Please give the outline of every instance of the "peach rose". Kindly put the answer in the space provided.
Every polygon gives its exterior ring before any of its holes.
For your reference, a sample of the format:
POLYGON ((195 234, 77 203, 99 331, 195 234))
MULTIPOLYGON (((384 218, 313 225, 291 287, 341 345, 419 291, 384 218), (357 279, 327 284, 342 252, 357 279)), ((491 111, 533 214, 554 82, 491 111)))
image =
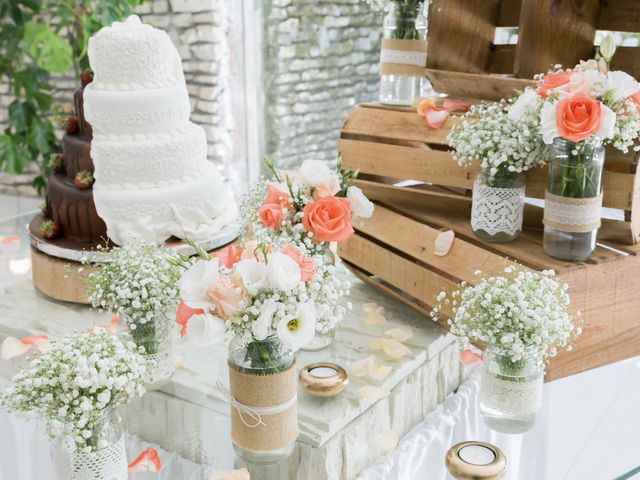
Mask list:
POLYGON ((338 177, 333 171, 329 181, 325 183, 320 185, 314 189, 313 196, 314 200, 329 196, 333 196, 340 191, 340 182, 338 177))
POLYGON ((216 308, 216 312, 222 317, 226 319, 240 308, 240 303, 243 298, 242 289, 235 279, 224 276, 219 276, 209 288, 207 292, 208 296, 216 308))
POLYGON ((556 111, 556 125, 559 135, 564 139, 576 142, 582 141, 590 136, 599 129, 601 121, 601 106, 600 102, 584 94, 578 94, 573 96, 564 98, 558 101, 556 111))
POLYGON ((587 95, 591 94, 593 88, 593 84, 590 78, 585 74, 578 72, 573 74, 572 74, 569 82, 557 88, 556 91, 562 94, 574 95, 579 93, 583 93, 587 95))
POLYGON ((229 269, 233 267, 242 257, 243 251, 241 247, 234 245, 230 245, 209 255, 212 258, 216 258, 219 260, 219 264, 229 269))
POLYGON ((569 72, 563 72, 551 74, 547 74, 543 77, 542 81, 538 83, 537 93, 544 98, 546 98, 551 90, 566 84, 570 81, 573 72, 567 71, 569 72))
POLYGON ((301 276, 301 280, 305 283, 311 279, 315 273, 316 268, 316 264, 312 258, 306 257, 300 253, 300 251, 293 246, 288 244, 279 249, 280 251, 288 256, 294 260, 298 265, 300 269, 301 276))
POLYGON ((303 208, 303 225, 306 230, 314 234, 317 242, 342 242, 348 239, 354 232, 351 224, 350 205, 347 198, 328 196, 308 204, 303 208))
POLYGON ((291 204, 291 199, 289 193, 276 186, 272 184, 268 186, 266 194, 262 205, 278 204, 281 208, 289 208, 291 204))
POLYGON ((280 225, 282 221, 282 206, 274 203, 275 204, 263 204, 260 208, 258 212, 258 216, 260 221, 265 228, 273 229, 277 229, 280 225))

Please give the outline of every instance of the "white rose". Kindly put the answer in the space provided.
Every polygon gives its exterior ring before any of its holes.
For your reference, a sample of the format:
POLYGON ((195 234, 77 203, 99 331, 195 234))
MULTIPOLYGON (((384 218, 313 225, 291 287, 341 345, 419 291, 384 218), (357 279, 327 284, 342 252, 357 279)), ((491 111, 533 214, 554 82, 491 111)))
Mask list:
POLYGON ((541 122, 541 132, 543 140, 545 144, 552 144, 554 139, 559 136, 556 121, 556 103, 546 103, 542 108, 540 116, 541 122))
POLYGON ((279 322, 277 330, 279 338, 283 344, 293 350, 297 350, 307 344, 313 339, 315 335, 316 317, 317 315, 315 307, 312 303, 304 303, 299 305, 298 309, 294 317, 290 315, 284 318, 279 322))
POLYGON ((274 300, 269 298, 270 299, 265 300, 261 307, 259 316, 252 324, 252 332, 256 340, 261 341, 265 339, 270 334, 273 320, 273 317, 278 309, 277 304, 274 300))
POLYGON ((199 260, 184 273, 180 281, 180 295, 185 304, 192 308, 197 308, 208 309, 213 305, 207 293, 209 288, 217 279, 219 275, 219 264, 218 259, 213 259, 209 261, 199 260))
POLYGON ((361 189, 355 186, 350 186, 347 190, 347 197, 349 201, 352 214, 355 216, 363 218, 369 218, 373 215, 374 205, 363 193, 361 189))
POLYGON ((508 108, 508 118, 512 121, 520 121, 524 114, 525 114, 536 109, 536 105, 540 98, 534 90, 527 90, 508 108))
POLYGON ((325 163, 315 160, 306 160, 302 165, 300 171, 301 178, 304 183, 312 187, 317 187, 329 183, 331 179, 331 171, 325 163))
POLYGON ((604 139, 612 138, 614 134, 615 125, 616 121, 616 114, 609 108, 603 104, 601 104, 601 121, 599 129, 594 133, 604 139))
POLYGON ((301 281, 301 273, 298 264, 289 256, 280 252, 275 252, 268 255, 267 271, 270 285, 274 288, 285 292, 289 292, 295 288, 301 281))
POLYGON ((205 313, 194 315, 188 321, 186 333, 186 337, 197 346, 200 347, 222 343, 225 338, 225 322, 218 317, 205 313))
POLYGON ((243 285, 249 294, 254 295, 261 289, 268 286, 268 277, 267 268, 265 264, 257 261, 254 257, 251 259, 245 259, 241 260, 237 263, 235 268, 242 280, 243 285))
POLYGON ((608 83, 613 92, 613 100, 618 101, 623 99, 640 91, 640 84, 630 75, 622 71, 612 71, 607 74, 608 83))

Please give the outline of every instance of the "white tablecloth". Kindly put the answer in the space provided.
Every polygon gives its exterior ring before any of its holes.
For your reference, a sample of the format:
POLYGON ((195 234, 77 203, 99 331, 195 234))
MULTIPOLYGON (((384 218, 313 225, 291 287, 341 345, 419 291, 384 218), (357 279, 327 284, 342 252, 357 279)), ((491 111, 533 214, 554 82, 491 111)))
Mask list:
POLYGON ((480 372, 478 368, 459 389, 400 440, 398 446, 374 465, 361 473, 359 480, 408 480, 419 479, 440 480, 451 479, 444 465, 444 458, 447 450, 456 443, 469 440, 480 440, 496 445, 505 453, 508 463, 508 470, 503 480, 539 480, 546 477, 546 465, 547 403, 545 403, 533 429, 524 434, 516 435, 503 434, 492 431, 483 422, 480 416, 478 402, 480 383, 480 372))

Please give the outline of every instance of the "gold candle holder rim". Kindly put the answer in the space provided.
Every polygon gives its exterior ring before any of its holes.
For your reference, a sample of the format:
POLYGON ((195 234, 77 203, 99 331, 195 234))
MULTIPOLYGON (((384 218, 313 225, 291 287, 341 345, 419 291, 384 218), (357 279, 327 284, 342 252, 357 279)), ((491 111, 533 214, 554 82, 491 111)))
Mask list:
POLYGON ((501 478, 506 470, 507 466, 507 461, 505 456, 501 450, 496 446, 485 442, 477 441, 465 441, 454 445, 447 452, 445 458, 445 463, 448 471, 454 478, 462 480, 470 479, 485 480, 497 480, 501 478), (495 457, 490 463, 482 465, 471 464, 467 462, 460 457, 460 451, 464 448, 470 446, 481 446, 491 451, 495 457))
POLYGON ((346 370, 340 365, 330 362, 314 362, 302 368, 299 375, 300 382, 304 391, 312 395, 322 397, 329 397, 337 395, 345 389, 349 382, 346 370), (336 374, 328 377, 319 377, 312 375, 311 371, 318 368, 328 368, 336 371, 336 374))

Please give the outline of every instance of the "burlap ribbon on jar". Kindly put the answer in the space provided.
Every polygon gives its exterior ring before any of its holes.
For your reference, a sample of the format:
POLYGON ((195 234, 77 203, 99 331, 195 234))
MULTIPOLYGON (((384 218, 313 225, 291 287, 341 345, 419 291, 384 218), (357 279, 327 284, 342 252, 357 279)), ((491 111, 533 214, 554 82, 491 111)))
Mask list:
POLYGON ((265 451, 279 449, 285 447, 298 438, 296 361, 285 371, 267 375, 258 375, 242 372, 229 362, 229 377, 230 383, 229 398, 231 405, 231 436, 234 443, 244 449, 256 451, 265 451))
POLYGON ((394 75, 414 77, 420 77, 424 76, 424 69, 426 68, 427 50, 427 41, 419 40, 387 39, 383 39, 380 60, 380 71, 381 75, 394 75))
POLYGON ((573 233, 583 233, 590 232, 599 228, 601 224, 601 216, 603 193, 596 197, 586 198, 570 198, 556 195, 547 191, 545 194, 545 202, 543 222, 544 225, 561 231, 573 233))

